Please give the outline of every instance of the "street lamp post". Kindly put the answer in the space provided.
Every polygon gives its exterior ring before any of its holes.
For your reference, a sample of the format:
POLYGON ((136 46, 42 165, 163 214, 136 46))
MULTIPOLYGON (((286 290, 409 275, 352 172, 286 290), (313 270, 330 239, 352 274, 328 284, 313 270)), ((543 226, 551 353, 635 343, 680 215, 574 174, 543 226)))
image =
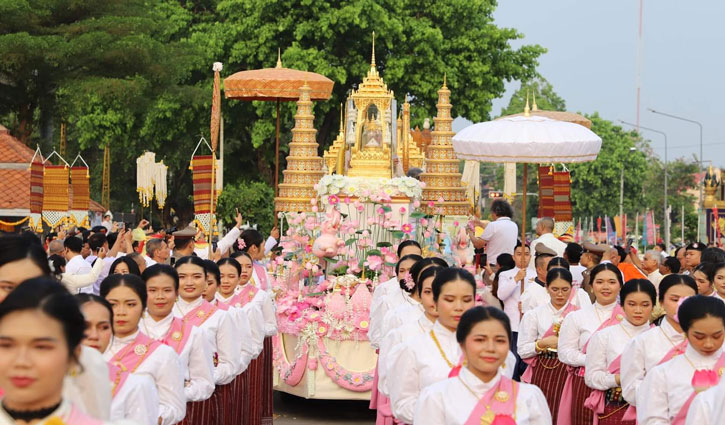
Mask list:
MULTIPOLYGON (((703 127, 701 123, 695 120, 690 119, 670 114, 658 111, 651 108, 647 108, 650 112, 683 121, 692 123, 698 125, 699 129, 700 142, 699 143, 699 172, 701 173, 703 170, 702 164, 703 162, 703 144, 702 139, 703 131, 703 127)), ((699 202, 697 238, 699 240, 701 232, 701 214, 704 209, 703 200, 703 187, 702 182, 699 182, 699 202)))
MULTIPOLYGON (((664 213, 665 239, 666 250, 669 251, 670 247, 670 219, 668 211, 668 141, 666 133, 652 128, 645 127, 619 120, 622 123, 631 126, 661 134, 664 138, 665 153, 664 156, 664 213)), ((684 227, 684 223, 682 223, 683 229, 684 227)))
MULTIPOLYGON (((625 222, 624 223, 623 204, 624 178, 624 169, 625 165, 623 161, 620 176, 620 189, 619 212, 619 216, 620 226, 622 230, 622 238, 624 238, 626 231, 624 228, 625 222)), ((637 149, 634 147, 630 147, 628 152, 633 152, 637 149)))

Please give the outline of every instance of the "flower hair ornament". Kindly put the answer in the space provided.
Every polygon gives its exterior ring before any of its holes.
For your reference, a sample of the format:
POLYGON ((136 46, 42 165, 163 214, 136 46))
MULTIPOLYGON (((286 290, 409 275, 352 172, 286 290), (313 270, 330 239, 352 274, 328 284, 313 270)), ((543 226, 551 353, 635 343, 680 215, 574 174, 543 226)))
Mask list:
POLYGON ((684 301, 690 297, 686 296, 685 297, 681 297, 678 301, 677 309, 677 313, 675 314, 673 318, 675 322, 680 323, 678 315, 679 311, 680 308, 684 301))
POLYGON ((240 251, 244 250, 246 248, 246 244, 243 238, 238 238, 237 242, 237 246, 240 251))
POLYGON ((412 278, 412 276, 410 272, 406 272, 406 273, 401 281, 402 286, 404 287, 410 292, 414 289, 415 285, 415 283, 412 278))

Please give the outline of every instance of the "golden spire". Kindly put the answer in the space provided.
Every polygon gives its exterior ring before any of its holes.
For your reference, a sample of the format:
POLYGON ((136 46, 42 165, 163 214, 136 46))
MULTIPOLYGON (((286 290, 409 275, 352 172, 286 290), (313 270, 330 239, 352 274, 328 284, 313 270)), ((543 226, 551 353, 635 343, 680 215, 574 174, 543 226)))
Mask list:
POLYGON ((530 116, 529 96, 529 92, 527 88, 526 103, 524 109, 524 116, 528 117, 529 116, 530 116))
POLYGON ((371 67, 375 67, 376 66, 375 59, 375 33, 373 30, 372 35, 372 50, 371 67))
POLYGON ((281 50, 282 49, 278 48, 278 58, 276 66, 276 68, 282 68, 281 54, 281 50))
POLYGON ((537 110, 538 112, 538 107, 536 102, 535 91, 536 90, 532 91, 533 98, 533 102, 532 111, 536 112, 537 110))
POLYGON ((447 88, 447 73, 444 73, 443 88, 447 88))
POLYGON ((339 133, 342 134, 344 133, 344 121, 343 108, 343 104, 341 101, 340 106, 340 126, 339 133))

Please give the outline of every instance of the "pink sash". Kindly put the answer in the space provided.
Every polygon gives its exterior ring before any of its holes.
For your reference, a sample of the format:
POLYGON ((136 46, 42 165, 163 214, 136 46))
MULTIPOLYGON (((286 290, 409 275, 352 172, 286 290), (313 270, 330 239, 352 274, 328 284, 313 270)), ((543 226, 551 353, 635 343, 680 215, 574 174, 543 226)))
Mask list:
POLYGON ((204 300, 201 305, 195 308, 186 314, 183 319, 183 322, 191 324, 193 327, 197 327, 201 326, 204 322, 216 312, 218 308, 212 304, 205 300, 204 300))
POLYGON ((227 300, 221 300, 217 298, 215 301, 216 306, 221 310, 228 311, 232 307, 241 307, 241 302, 238 293, 227 300))
POLYGON ((116 396, 126 381, 130 373, 119 366, 109 363, 109 378, 112 385, 112 398, 116 396))
MULTIPOLYGON (((688 411, 693 400, 698 393, 697 391, 693 391, 687 400, 673 420, 671 425, 684 425, 688 411)), ((696 371, 695 374, 699 372, 705 372, 712 374, 713 386, 716 385, 721 377, 721 373, 725 370, 725 353, 718 360, 713 369, 705 371, 696 371)), ((694 375, 693 376, 693 382, 694 380, 694 375)))
POLYGON ((464 425, 480 425, 484 419, 490 420, 491 425, 506 424, 514 423, 515 408, 518 388, 516 383, 505 376, 501 376, 498 384, 485 393, 481 399, 476 404, 471 414, 464 425))
POLYGON ((462 353, 459 360, 458 364, 451 369, 448 376, 450 378, 455 377, 459 375, 462 367, 465 360, 465 353, 462 353))
MULTIPOLYGON (((605 404, 605 392, 600 390, 593 390, 589 396, 585 401, 585 406, 594 412, 593 425, 598 425, 598 416, 604 412, 605 404)), ((621 354, 614 359, 614 361, 609 365, 608 370, 610 374, 619 374, 621 367, 621 354)))
POLYGON ((675 357, 684 353, 688 344, 687 338, 684 341, 676 345, 666 353, 664 357, 658 362, 658 365, 662 364, 670 360, 675 357))
POLYGON ((268 289, 267 275, 265 267, 260 264, 256 262, 253 265, 254 270, 260 282, 257 282, 257 283, 261 289, 266 290, 268 289))
POLYGON ((161 345, 161 342, 154 340, 139 331, 137 336, 134 341, 129 344, 113 356, 109 362, 110 364, 119 368, 126 372, 132 373, 136 371, 141 364, 161 345))
MULTIPOLYGON (((571 425, 571 412, 573 397, 573 378, 568 377, 563 388, 559 411, 558 417, 556 423, 559 425, 571 425)), ((624 312, 621 306, 618 303, 614 308, 612 313, 609 318, 602 323, 592 334, 602 330, 610 326, 618 324, 624 319, 624 312)), ((584 367, 567 367, 574 374, 580 376, 584 376, 584 367)), ((585 344, 582 349, 582 353, 586 354, 588 344, 591 339, 591 335, 590 338, 585 344)))
MULTIPOLYGON (((252 285, 246 283, 242 288, 238 295, 241 303, 242 307, 253 300, 257 293, 258 293, 259 289, 252 285)), ((265 275, 266 278, 266 272, 265 275)))
POLYGON ((169 346, 174 349, 177 354, 181 354, 190 336, 193 326, 186 327, 184 319, 174 318, 168 332, 161 341, 164 344, 169 346))
MULTIPOLYGON (((533 375, 533 369, 537 363, 538 355, 536 355, 525 359, 522 359, 528 366, 524 372, 521 377, 521 381, 527 383, 531 383, 531 379, 533 375)), ((579 308, 571 303, 571 297, 568 304, 562 313, 561 318, 562 321, 568 314, 579 309, 579 308)), ((554 330, 554 324, 552 324, 542 337, 542 339, 551 336, 555 335, 554 330)))

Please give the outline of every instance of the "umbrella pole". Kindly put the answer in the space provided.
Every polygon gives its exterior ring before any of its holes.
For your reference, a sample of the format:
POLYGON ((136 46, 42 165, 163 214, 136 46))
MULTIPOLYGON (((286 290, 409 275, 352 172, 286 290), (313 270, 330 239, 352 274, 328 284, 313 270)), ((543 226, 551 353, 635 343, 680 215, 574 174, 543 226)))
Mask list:
MULTIPOLYGON (((280 100, 281 99, 277 98, 276 111, 276 133, 275 156, 275 176, 274 180, 275 188, 275 198, 279 195, 278 191, 279 169, 279 161, 280 139, 280 100)), ((277 226, 277 216, 275 213, 274 218, 274 225, 277 226)))
POLYGON ((527 208, 527 191, 528 169, 528 164, 524 162, 522 193, 522 217, 521 238, 522 244, 525 245, 526 241, 525 234, 526 236, 526 230, 527 208))

